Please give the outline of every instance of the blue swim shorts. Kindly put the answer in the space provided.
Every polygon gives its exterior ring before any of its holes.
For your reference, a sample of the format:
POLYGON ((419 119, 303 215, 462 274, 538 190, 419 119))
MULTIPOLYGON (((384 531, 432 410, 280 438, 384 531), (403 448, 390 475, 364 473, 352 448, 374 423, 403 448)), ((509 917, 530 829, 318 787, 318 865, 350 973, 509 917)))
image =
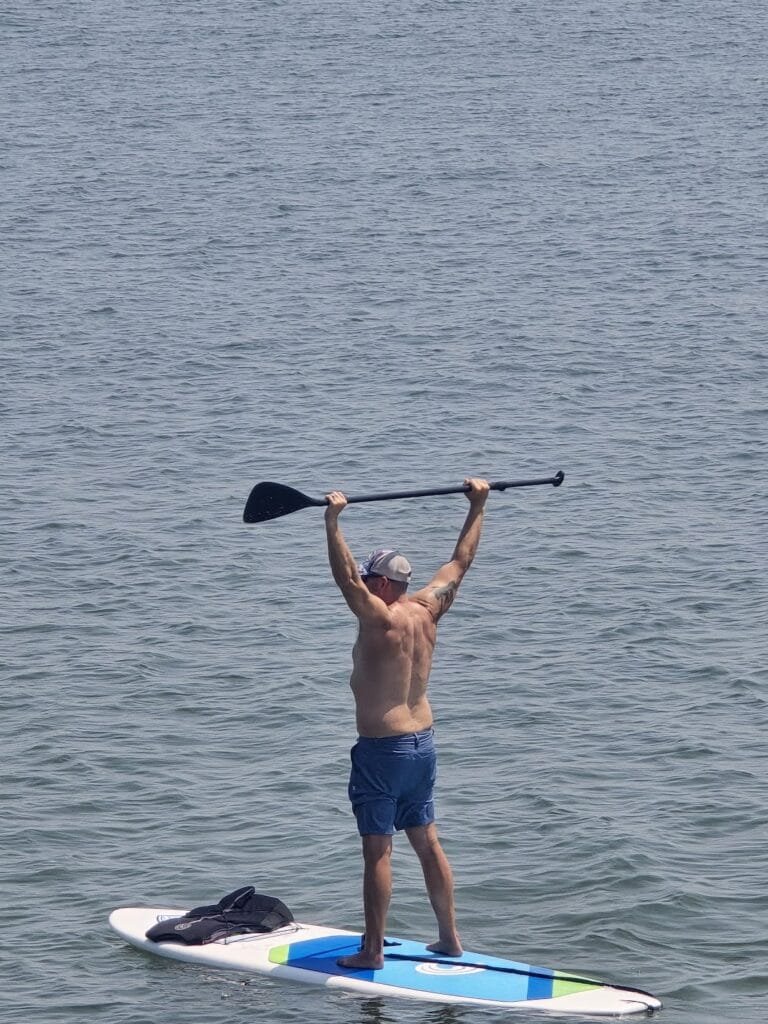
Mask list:
POLYGON ((420 732, 380 738, 359 737, 351 751, 351 770, 348 790, 360 835, 391 835, 396 831, 429 824, 434 821, 433 790, 436 778, 436 757, 433 728, 420 732))

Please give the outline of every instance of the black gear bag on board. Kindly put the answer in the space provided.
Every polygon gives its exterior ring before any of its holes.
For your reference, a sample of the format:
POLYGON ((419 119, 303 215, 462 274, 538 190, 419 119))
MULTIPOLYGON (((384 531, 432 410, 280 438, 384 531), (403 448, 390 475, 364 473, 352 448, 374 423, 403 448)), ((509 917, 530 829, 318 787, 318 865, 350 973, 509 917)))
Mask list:
POLYGON ((256 893, 254 886, 245 886, 222 898, 218 904, 194 908, 182 916, 159 922, 146 932, 146 937, 155 942, 176 942, 186 945, 201 945, 232 936, 250 933, 269 933, 295 920, 287 906, 277 898, 256 893))

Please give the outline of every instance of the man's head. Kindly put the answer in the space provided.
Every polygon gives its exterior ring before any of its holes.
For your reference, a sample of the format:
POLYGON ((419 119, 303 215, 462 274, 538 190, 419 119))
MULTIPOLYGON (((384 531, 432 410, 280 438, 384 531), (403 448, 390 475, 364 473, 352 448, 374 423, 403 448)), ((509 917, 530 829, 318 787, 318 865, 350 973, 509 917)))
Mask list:
POLYGON ((412 575, 412 569, 406 558, 396 550, 380 548, 373 551, 358 567, 361 578, 372 592, 389 604, 396 600, 406 591, 412 575))

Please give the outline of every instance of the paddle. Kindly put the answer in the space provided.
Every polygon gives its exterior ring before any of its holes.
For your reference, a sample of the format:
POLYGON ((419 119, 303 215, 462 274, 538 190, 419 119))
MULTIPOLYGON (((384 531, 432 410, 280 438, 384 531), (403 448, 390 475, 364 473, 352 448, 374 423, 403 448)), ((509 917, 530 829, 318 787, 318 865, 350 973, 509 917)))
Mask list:
MULTIPOLYGON (((280 517, 310 506, 324 506, 328 503, 326 498, 313 498, 283 484, 266 481, 254 486, 248 497, 242 519, 247 523, 257 523, 280 517)), ((469 489, 467 485, 426 489, 348 497, 348 503, 358 503, 448 494, 465 492, 469 489)), ((558 471, 553 477, 510 481, 500 481, 489 484, 491 490, 503 491, 509 488, 524 487, 549 484, 558 488, 565 477, 563 471, 558 471)))

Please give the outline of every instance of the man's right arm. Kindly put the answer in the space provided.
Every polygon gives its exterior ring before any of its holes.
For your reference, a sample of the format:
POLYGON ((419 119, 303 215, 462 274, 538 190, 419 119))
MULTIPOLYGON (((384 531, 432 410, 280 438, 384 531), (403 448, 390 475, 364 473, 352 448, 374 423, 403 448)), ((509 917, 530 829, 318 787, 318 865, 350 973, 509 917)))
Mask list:
POLYGON ((469 488, 467 495, 470 507, 455 547, 451 561, 441 567, 427 586, 414 595, 414 599, 425 605, 430 611, 436 622, 452 605, 462 579, 473 562, 480 540, 484 515, 484 508, 489 491, 488 481, 477 478, 472 478, 465 481, 469 488))

